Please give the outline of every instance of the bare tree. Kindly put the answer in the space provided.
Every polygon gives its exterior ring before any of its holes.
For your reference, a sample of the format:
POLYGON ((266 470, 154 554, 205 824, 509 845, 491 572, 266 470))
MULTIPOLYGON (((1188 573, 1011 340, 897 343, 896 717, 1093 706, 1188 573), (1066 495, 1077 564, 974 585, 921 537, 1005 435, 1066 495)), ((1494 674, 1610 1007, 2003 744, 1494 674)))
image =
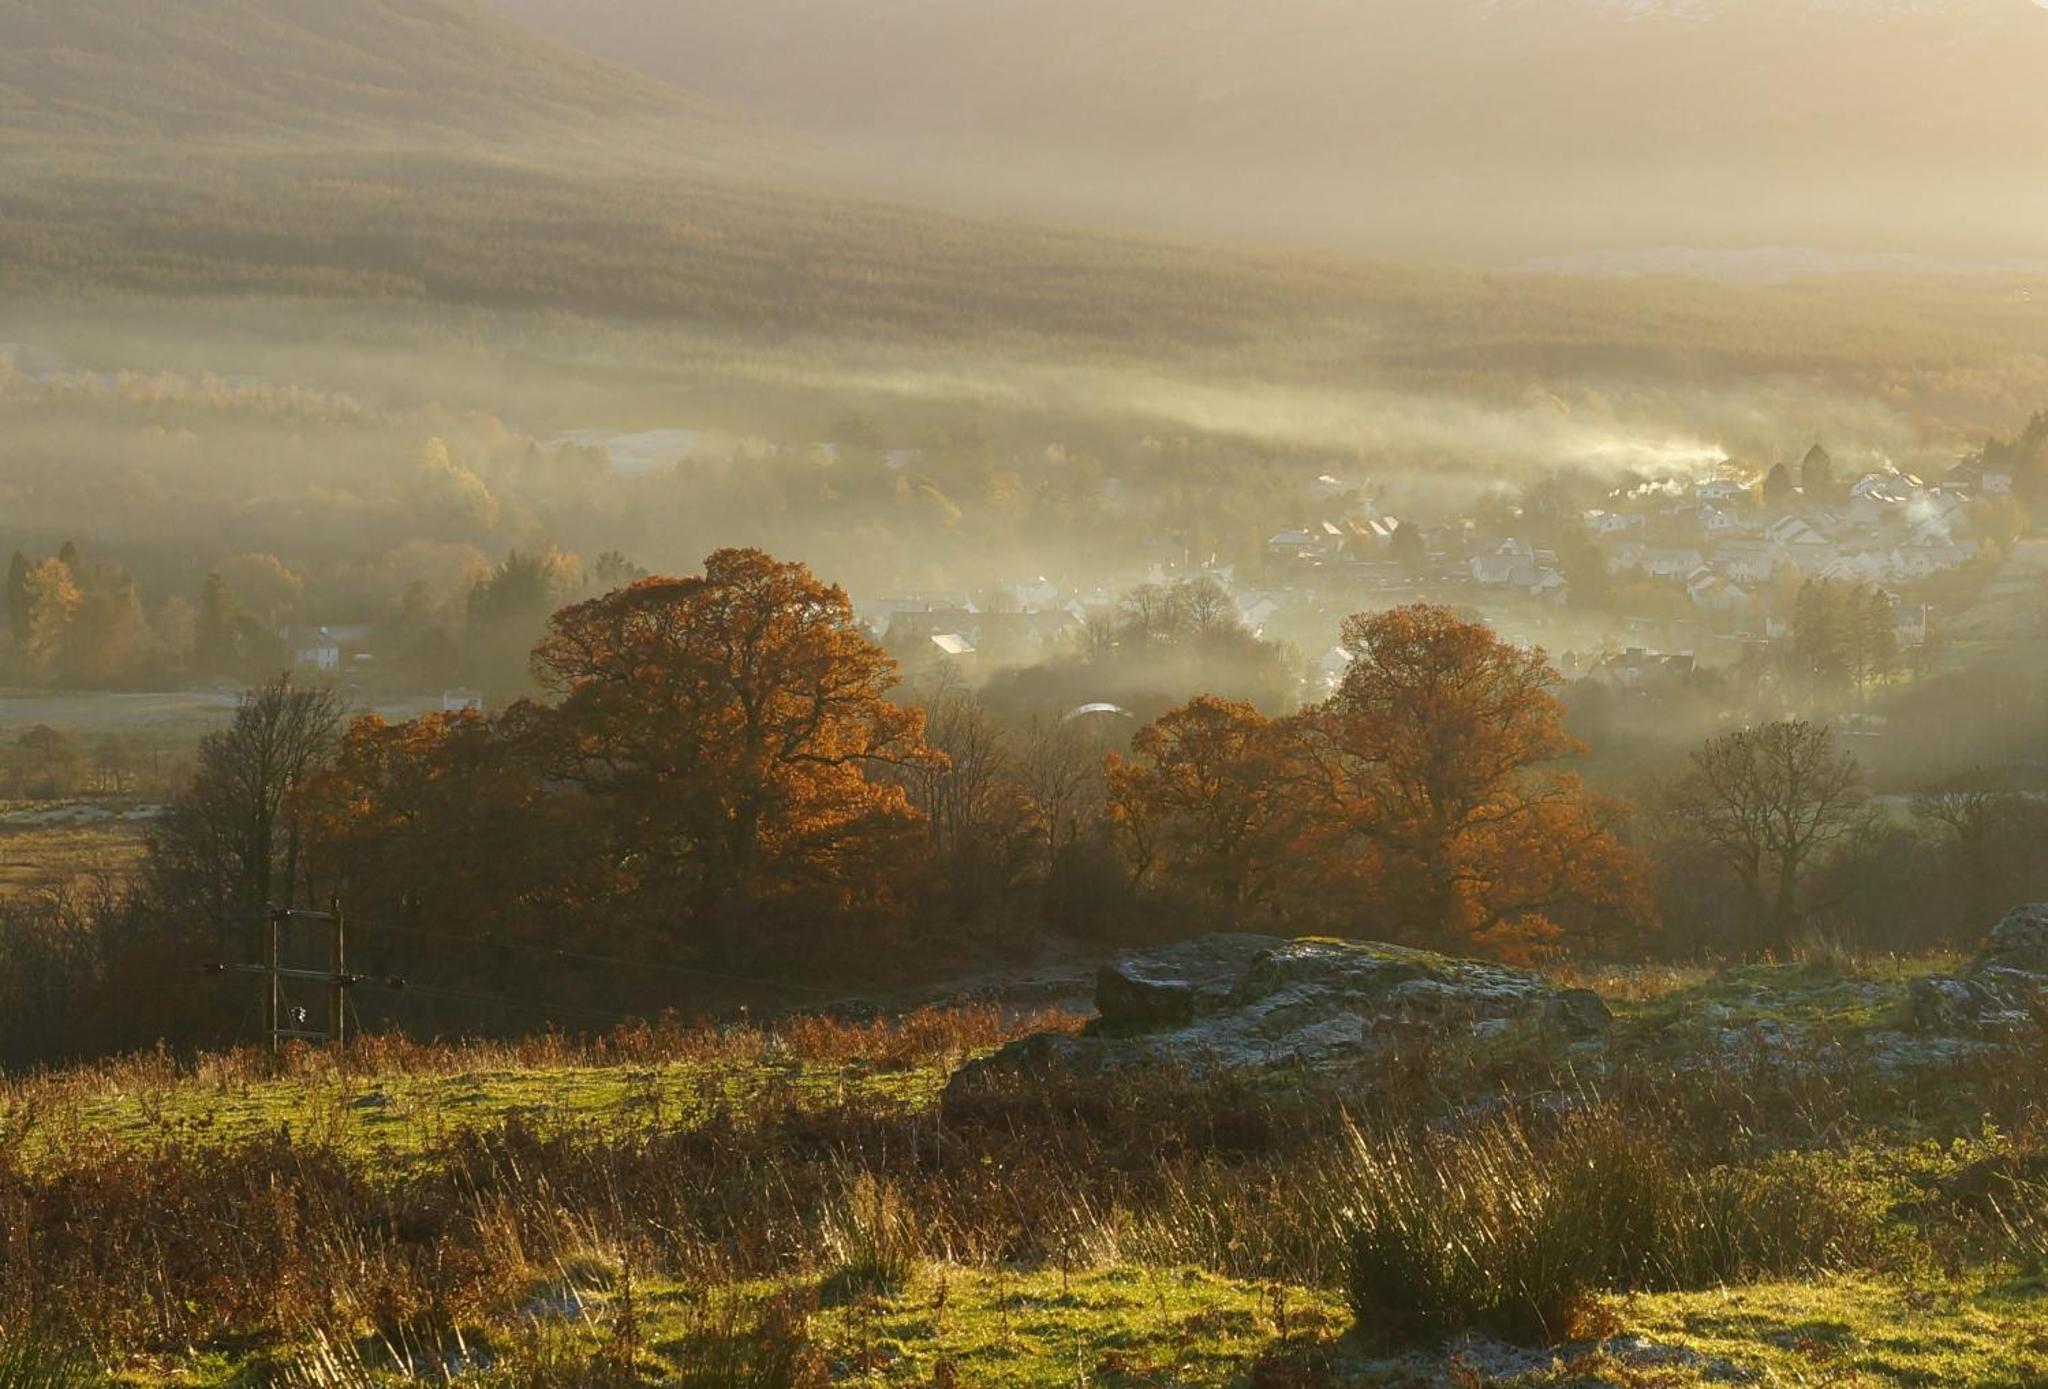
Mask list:
POLYGON ((1691 755, 1692 768, 1665 792, 1663 810, 1675 833, 1701 843, 1736 875, 1749 899, 1760 945, 1784 953, 1810 907, 1803 899, 1808 876, 1828 850, 1849 840, 1867 822, 1861 770, 1852 755, 1836 749, 1830 728, 1796 719, 1743 728, 1711 739, 1691 755))
POLYGON ((1103 748, 1073 723, 1035 718, 1023 733, 1017 757, 1017 771, 1035 813, 1048 867, 1063 846, 1072 843, 1079 835, 1082 825, 1100 814, 1106 796, 1102 770, 1103 748))
POLYGON ((1185 625, 1185 617, 1178 590, 1154 583, 1145 583, 1125 593, 1119 605, 1125 630, 1142 641, 1168 641, 1178 636, 1185 625))
POLYGON ((900 773, 912 803, 928 818, 935 847, 942 853, 953 853, 990 827, 1009 776, 1006 740, 1000 724, 961 683, 952 667, 944 667, 914 694, 926 713, 925 737, 928 745, 945 756, 905 766, 900 773))
POLYGON ((1214 629, 1234 629, 1242 625, 1236 604, 1225 587, 1211 576, 1201 575, 1176 585, 1174 592, 1180 609, 1187 623, 1198 633, 1206 633, 1214 629))
POLYGON ((1956 926, 1961 939, 1984 930, 1997 906, 1994 899, 2000 845, 2016 826, 2023 803, 2015 793, 1984 788, 1981 774, 1915 795, 1912 802, 1913 818, 1935 831, 1944 844, 1962 888, 1957 903, 1961 914, 1956 926))
POLYGON ((190 927, 209 926, 216 940, 230 941, 241 931, 254 931, 272 906, 293 903, 302 889, 301 838, 294 793, 332 750, 346 713, 339 697, 330 690, 296 687, 287 674, 243 695, 230 726, 202 740, 192 781, 178 793, 150 839, 146 882, 154 905, 190 927))

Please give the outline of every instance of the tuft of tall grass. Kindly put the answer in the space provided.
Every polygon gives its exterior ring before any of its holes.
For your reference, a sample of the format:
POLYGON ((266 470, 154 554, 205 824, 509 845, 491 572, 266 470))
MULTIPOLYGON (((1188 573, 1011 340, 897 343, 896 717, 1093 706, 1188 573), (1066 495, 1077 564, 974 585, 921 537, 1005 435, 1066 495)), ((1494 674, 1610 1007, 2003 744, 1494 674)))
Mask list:
POLYGON ((690 1347, 682 1373, 673 1382, 677 1389, 823 1389, 831 1380, 825 1357, 809 1336, 809 1324, 815 1305, 790 1292, 752 1304, 735 1292, 731 1292, 699 1307, 687 1338, 690 1347))
POLYGON ((900 1290, 912 1280, 924 1256, 922 1237, 916 1219, 893 1184, 869 1171, 854 1172, 827 1209, 820 1234, 822 1250, 832 1267, 827 1284, 843 1295, 900 1290))
POLYGON ((1870 1261, 1885 1244, 1884 1211, 1823 1158, 1800 1154, 1754 1165, 1710 1167, 1654 1125, 1594 1102, 1573 1108, 1543 1128, 1512 1112, 1454 1133, 1349 1133, 1344 1213, 1349 1230, 1348 1298, 1362 1330, 1393 1341, 1429 1341, 1477 1326, 1514 1340, 1539 1343, 1565 1339, 1581 1326, 1597 1292, 1682 1288, 1812 1272, 1870 1261))
POLYGON ((70 1344, 47 1332, 34 1329, 12 1332, 0 1328, 0 1385, 10 1389, 93 1389, 111 1382, 91 1367, 70 1344))

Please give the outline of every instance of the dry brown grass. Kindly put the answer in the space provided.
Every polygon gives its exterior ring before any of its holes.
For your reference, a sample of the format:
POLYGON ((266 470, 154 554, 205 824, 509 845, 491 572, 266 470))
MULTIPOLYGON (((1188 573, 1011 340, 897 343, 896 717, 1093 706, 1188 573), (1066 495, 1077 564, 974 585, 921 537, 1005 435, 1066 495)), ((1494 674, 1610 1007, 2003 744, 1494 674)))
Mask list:
POLYGON ((0 900, 60 890, 77 879, 99 877, 125 882, 141 862, 146 821, 118 817, 86 823, 37 824, 31 821, 51 808, 33 803, 0 802, 0 900))

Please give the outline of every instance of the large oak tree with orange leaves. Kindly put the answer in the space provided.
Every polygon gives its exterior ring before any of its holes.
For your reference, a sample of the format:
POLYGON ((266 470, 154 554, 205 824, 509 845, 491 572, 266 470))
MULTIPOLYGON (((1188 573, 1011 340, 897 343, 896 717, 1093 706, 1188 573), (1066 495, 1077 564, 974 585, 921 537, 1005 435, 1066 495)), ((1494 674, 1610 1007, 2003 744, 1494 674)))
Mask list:
POLYGON ((1169 714, 1134 740, 1132 762, 1110 762, 1114 814, 1127 831, 1140 872, 1165 871, 1230 908, 1266 901, 1300 919, 1330 922, 1354 935, 1406 940, 1523 961, 1567 949, 1609 950, 1640 928, 1648 913, 1643 863, 1615 834, 1621 807, 1589 792, 1557 763, 1580 750, 1565 732, 1553 674, 1541 652, 1521 650, 1441 606, 1417 605, 1347 619, 1341 640, 1352 660, 1334 697, 1288 720, 1269 722, 1247 708, 1201 699, 1169 714))
POLYGON ((1130 757, 1109 756, 1106 771, 1110 817, 1124 839, 1138 879, 1173 878, 1189 885, 1221 907, 1244 913, 1269 907, 1299 873, 1298 855, 1306 822, 1302 772, 1289 731, 1249 704, 1201 695, 1134 735, 1130 757))
POLYGON ((884 943, 904 926, 901 895, 913 879, 924 827, 897 780, 870 774, 878 765, 929 760, 921 711, 891 702, 895 665, 856 624, 847 595, 795 565, 754 550, 719 550, 696 577, 648 579, 557 612, 532 661, 554 703, 518 703, 494 718, 440 714, 398 726, 358 721, 331 768, 308 793, 326 885, 347 894, 358 913, 395 932, 437 933, 554 948, 596 941, 610 954, 731 965, 800 936, 814 962, 884 943))
POLYGON ((748 548, 713 553, 698 577, 650 579, 557 612, 533 658, 536 675, 561 698, 553 710, 555 775, 598 801, 614 858, 634 890, 689 925, 698 945, 729 961, 747 953, 747 932, 784 908, 872 913, 886 908, 918 839, 920 822, 899 784, 868 775, 876 765, 927 759, 922 712, 887 699, 898 678, 894 662, 859 628, 844 590, 822 583, 805 568, 748 548))

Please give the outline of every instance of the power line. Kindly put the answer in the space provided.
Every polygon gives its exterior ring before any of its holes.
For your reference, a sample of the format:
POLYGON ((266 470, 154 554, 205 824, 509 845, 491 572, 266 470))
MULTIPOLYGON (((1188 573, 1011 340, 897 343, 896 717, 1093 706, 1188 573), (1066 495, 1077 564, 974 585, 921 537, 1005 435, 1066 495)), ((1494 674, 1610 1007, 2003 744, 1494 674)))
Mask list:
MULTIPOLYGON (((206 968, 213 973, 235 972, 261 976, 269 981, 269 1036, 273 1052, 289 1039, 346 1045, 348 993, 368 977, 347 972, 345 957, 345 919, 337 896, 326 911, 283 907, 271 909, 268 958, 266 963, 214 964, 206 968), (282 928, 295 921, 327 927, 330 933, 330 969, 320 970, 289 967, 282 964, 282 928), (288 981, 323 985, 330 993, 329 1015, 325 1029, 312 1028, 303 1008, 286 1012, 285 985, 288 981)), ((403 980, 389 980, 388 986, 403 987, 403 980)))
POLYGON ((638 1015, 614 1012, 582 1006, 553 1003, 542 1000, 525 1000, 485 992, 408 984, 406 992, 423 997, 478 1004, 509 1007, 550 1016, 576 1016, 588 1021, 618 1023, 638 1020, 638 1015))
POLYGON ((481 949, 506 949, 637 970, 650 970, 735 983, 747 984, 824 997, 832 991, 809 985, 672 962, 649 961, 510 940, 483 939, 407 927, 402 929, 388 928, 371 932, 386 943, 400 943, 411 938, 436 940, 481 949))
MULTIPOLYGON (((362 984, 376 983, 425 998, 520 1010, 542 1016, 612 1024, 638 1020, 645 1015, 430 984, 416 984, 401 978, 381 979, 347 971, 345 953, 347 934, 338 897, 324 911, 275 907, 270 913, 270 947, 267 962, 206 965, 207 973, 246 973, 268 980, 269 1034, 273 1051, 287 1040, 346 1043, 349 1013, 354 1012, 357 1031, 364 1028, 351 994, 362 984), (331 967, 323 970, 285 966, 282 961, 282 928, 296 921, 331 929, 331 967), (285 987, 289 982, 320 985, 330 992, 330 1012, 325 1029, 310 1028, 303 1009, 286 1010, 285 987)), ((433 940, 479 949, 502 949, 641 972, 652 971, 826 997, 829 991, 814 986, 672 962, 652 961, 512 940, 479 939, 424 928, 385 929, 371 934, 388 945, 413 940, 433 940)))

